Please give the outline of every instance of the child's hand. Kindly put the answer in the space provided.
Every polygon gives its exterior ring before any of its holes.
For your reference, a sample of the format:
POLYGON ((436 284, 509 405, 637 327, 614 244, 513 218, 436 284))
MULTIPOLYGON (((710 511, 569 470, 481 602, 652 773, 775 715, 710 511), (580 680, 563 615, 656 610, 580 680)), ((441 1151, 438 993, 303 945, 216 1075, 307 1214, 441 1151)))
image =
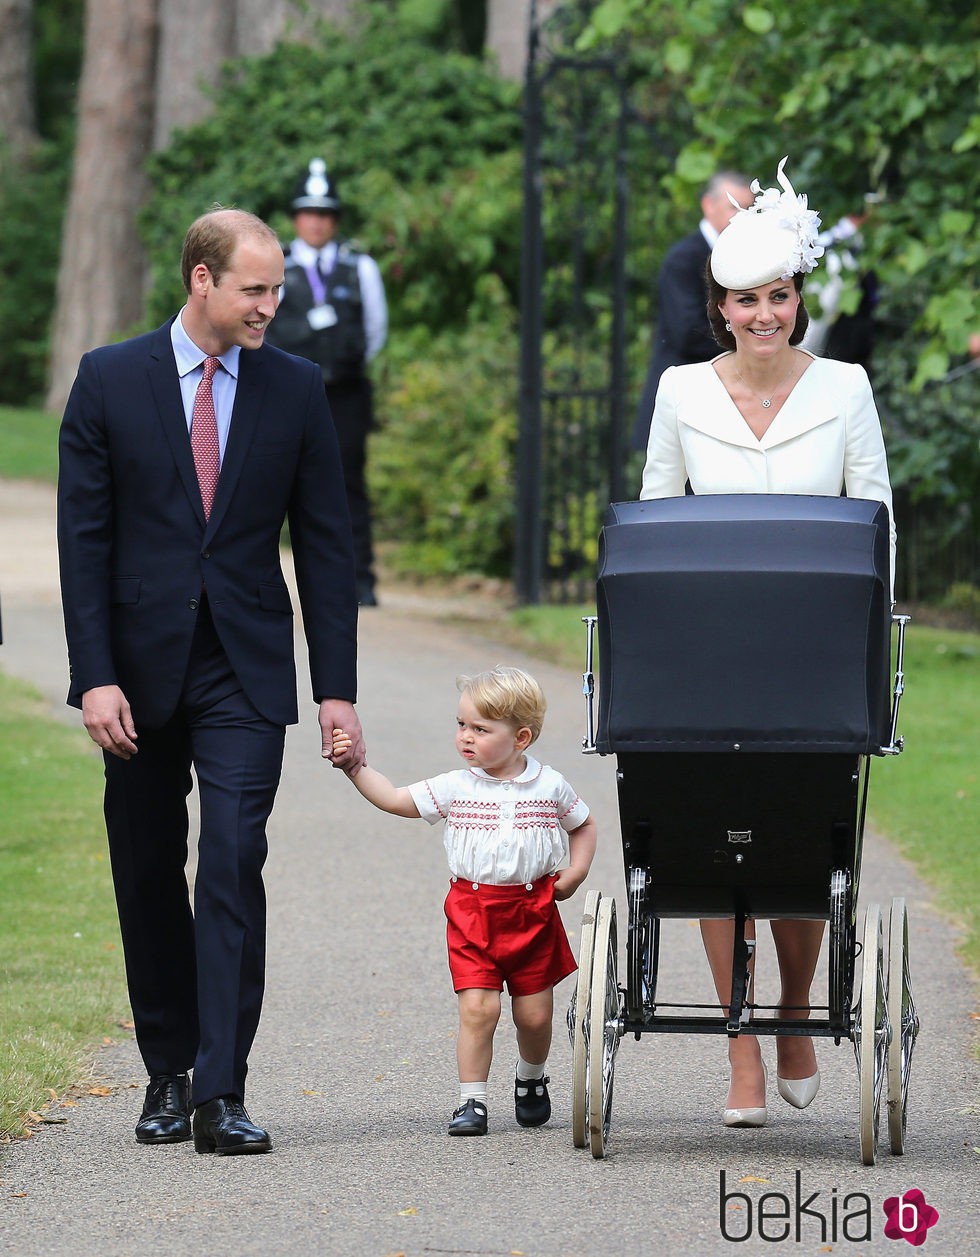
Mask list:
POLYGON ((339 728, 334 728, 332 732, 332 744, 330 758, 332 759, 339 758, 346 754, 350 749, 352 745, 352 741, 349 735, 343 730, 339 728))
POLYGON ((556 901, 563 901, 573 896, 573 895, 585 880, 587 873, 570 867, 561 870, 556 875, 554 885, 554 897, 556 901))

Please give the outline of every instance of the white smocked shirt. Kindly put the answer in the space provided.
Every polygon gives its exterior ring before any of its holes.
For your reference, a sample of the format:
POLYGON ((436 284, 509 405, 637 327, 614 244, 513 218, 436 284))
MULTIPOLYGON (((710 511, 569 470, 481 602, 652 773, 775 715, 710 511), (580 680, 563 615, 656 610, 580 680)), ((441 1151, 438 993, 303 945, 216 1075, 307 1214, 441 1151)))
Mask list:
POLYGON ((421 817, 431 824, 445 821, 444 840, 450 870, 455 877, 481 884, 526 884, 569 865, 568 833, 583 825, 591 811, 561 774, 526 754, 524 771, 516 778, 501 781, 479 768, 458 769, 408 786, 421 817))

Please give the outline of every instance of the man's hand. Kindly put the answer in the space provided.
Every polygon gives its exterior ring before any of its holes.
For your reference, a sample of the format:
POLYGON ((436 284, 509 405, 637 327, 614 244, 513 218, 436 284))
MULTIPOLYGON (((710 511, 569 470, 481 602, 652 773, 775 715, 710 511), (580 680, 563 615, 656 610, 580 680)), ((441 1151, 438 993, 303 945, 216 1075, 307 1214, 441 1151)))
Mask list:
POLYGON ((124 760, 128 760, 137 754, 138 748, 136 744, 137 735, 129 704, 120 688, 114 684, 86 690, 82 697, 83 722, 91 739, 104 750, 124 760))
POLYGON ((329 759, 333 766, 351 774, 355 773, 365 763, 366 753, 360 722, 352 703, 343 700, 323 699, 319 706, 319 720, 321 731, 322 758, 329 759), (343 749, 343 744, 338 741, 338 750, 334 749, 335 741, 334 730, 340 730, 350 739, 350 745, 343 749))

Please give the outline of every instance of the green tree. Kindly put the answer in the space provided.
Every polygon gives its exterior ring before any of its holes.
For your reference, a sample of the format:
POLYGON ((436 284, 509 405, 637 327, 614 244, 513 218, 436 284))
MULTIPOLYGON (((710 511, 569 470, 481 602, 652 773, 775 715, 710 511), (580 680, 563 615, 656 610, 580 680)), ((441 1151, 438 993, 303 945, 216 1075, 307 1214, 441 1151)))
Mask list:
MULTIPOLYGON (((865 208, 868 192, 877 203, 863 228, 862 265, 876 273, 880 294, 874 380, 900 513, 928 501, 933 517, 927 528, 934 554, 958 536, 977 538, 980 469, 977 412, 979 374, 965 363, 969 335, 980 328, 977 281, 980 258, 980 11, 971 0, 915 0, 867 5, 858 0, 800 0, 785 6, 770 0, 690 0, 684 4, 650 0, 601 0, 580 43, 585 48, 621 39, 629 49, 636 108, 668 157, 654 175, 662 199, 654 215, 634 201, 634 236, 645 242, 646 260, 654 265, 673 236, 676 215, 695 204, 700 185, 718 166, 741 168, 770 186, 778 159, 789 154, 788 175, 821 212, 825 226, 865 208)), ((920 594, 940 594, 924 549, 909 583, 920 594)), ((841 308, 857 306, 856 279, 841 308)))
POLYGON ((56 285, 61 224, 68 191, 74 118, 74 97, 81 63, 82 7, 76 0, 39 0, 33 5, 32 56, 34 107, 40 139, 27 154, 9 155, 0 136, 0 164, 5 172, 0 182, 0 219, 5 227, 0 237, 0 271, 5 281, 0 292, 0 324, 5 330, 0 342, 0 401, 22 404, 37 401, 43 389, 48 352, 48 332, 56 285))
POLYGON ((185 225, 216 202, 248 208, 268 220, 286 241, 292 235, 288 209, 297 179, 313 156, 325 157, 345 206, 341 229, 377 258, 385 279, 391 326, 388 346, 376 364, 380 430, 374 438, 369 466, 378 536, 399 539, 408 558, 425 571, 509 573, 512 544, 512 462, 516 437, 517 281, 520 243, 521 129, 518 86, 505 81, 479 59, 459 50, 459 15, 449 24, 434 20, 459 6, 425 3, 365 5, 360 21, 345 31, 327 28, 312 45, 281 44, 273 53, 228 64, 208 118, 176 135, 169 147, 149 160, 152 195, 142 219, 154 280, 147 325, 162 322, 183 300, 177 264, 185 225))
POLYGON ((739 166, 767 180, 782 154, 791 154, 790 175, 821 209, 826 223, 862 207, 867 192, 882 198, 866 231, 867 257, 886 289, 902 295, 913 280, 915 293, 926 298, 904 312, 903 321, 920 336, 913 386, 945 376, 953 360, 963 355, 978 319, 977 276, 980 248, 976 209, 980 200, 980 11, 968 0, 936 4, 926 0, 867 5, 858 0, 799 0, 791 5, 705 0, 666 5, 659 0, 600 0, 582 43, 593 43, 629 33, 634 60, 644 74, 637 107, 649 120, 683 127, 672 174, 664 183, 673 196, 690 205, 693 190, 719 165, 739 166))

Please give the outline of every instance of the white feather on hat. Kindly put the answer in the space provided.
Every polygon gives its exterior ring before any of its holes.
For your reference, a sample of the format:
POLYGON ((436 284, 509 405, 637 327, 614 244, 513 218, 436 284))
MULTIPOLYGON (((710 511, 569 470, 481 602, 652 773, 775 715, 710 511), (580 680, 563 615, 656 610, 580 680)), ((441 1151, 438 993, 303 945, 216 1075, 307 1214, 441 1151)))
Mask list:
POLYGON ((808 208, 806 195, 797 195, 782 170, 788 158, 784 157, 777 168, 777 180, 782 191, 777 188, 762 190, 757 179, 750 187, 756 195, 754 204, 747 209, 740 208, 721 233, 711 253, 711 272, 716 281, 727 290, 747 290, 781 279, 788 279, 797 274, 811 272, 824 252, 824 247, 816 242, 821 216, 808 208))

